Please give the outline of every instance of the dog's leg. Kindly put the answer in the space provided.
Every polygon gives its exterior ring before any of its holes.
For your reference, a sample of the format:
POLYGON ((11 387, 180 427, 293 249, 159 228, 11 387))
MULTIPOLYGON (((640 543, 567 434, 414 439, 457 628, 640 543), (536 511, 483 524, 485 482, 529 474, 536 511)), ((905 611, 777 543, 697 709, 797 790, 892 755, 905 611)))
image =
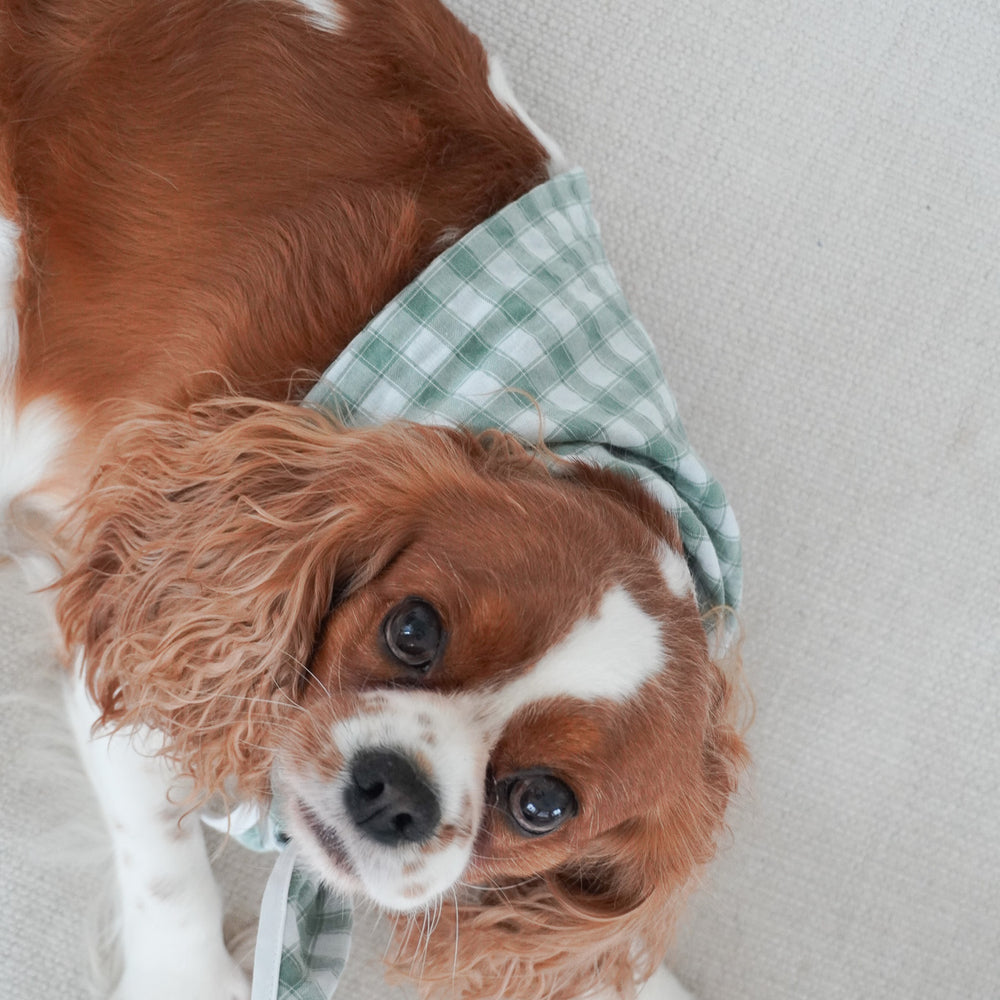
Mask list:
POLYGON ((114 995, 115 1000, 247 1000, 250 991, 245 977, 226 951, 222 933, 222 908, 197 815, 183 817, 183 809, 169 800, 171 789, 177 790, 177 781, 165 759, 155 756, 156 738, 149 732, 91 736, 91 728, 97 712, 78 679, 68 697, 71 719, 85 765, 97 793, 112 840, 119 893, 123 974, 114 995))

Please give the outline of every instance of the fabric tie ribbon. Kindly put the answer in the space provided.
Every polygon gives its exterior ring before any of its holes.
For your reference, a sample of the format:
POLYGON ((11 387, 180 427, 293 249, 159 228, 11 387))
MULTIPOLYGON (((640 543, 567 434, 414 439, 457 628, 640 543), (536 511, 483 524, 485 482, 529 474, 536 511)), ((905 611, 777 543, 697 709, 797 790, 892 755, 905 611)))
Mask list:
POLYGON ((333 996, 349 955, 353 917, 351 903, 299 867, 297 849, 281 832, 274 808, 269 814, 256 806, 244 803, 225 816, 203 814, 202 819, 207 825, 230 836, 249 849, 260 852, 279 852, 262 896, 254 956, 251 1000, 328 1000, 333 996))

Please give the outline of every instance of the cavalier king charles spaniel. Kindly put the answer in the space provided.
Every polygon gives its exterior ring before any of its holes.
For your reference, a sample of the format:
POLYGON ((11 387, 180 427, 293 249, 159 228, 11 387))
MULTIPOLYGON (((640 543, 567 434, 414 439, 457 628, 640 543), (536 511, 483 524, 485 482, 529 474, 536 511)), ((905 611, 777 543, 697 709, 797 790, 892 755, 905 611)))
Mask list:
POLYGON ((713 852, 746 753, 735 723, 735 687, 714 658, 674 520, 644 488, 621 472, 569 461, 555 471, 540 449, 503 433, 404 422, 352 427, 300 403, 311 382, 389 300, 451 243, 552 176, 559 153, 520 110, 477 40, 434 0, 1 0, 0 18, 0 506, 7 545, 47 589, 75 678, 71 712, 113 841, 122 920, 121 1000, 227 1000, 249 996, 246 980, 223 945, 220 906, 193 806, 220 794, 231 802, 281 803, 283 829, 324 882, 399 914, 447 903, 419 941, 400 933, 393 963, 428 995, 519 1000, 631 996, 660 964, 683 896, 713 852))

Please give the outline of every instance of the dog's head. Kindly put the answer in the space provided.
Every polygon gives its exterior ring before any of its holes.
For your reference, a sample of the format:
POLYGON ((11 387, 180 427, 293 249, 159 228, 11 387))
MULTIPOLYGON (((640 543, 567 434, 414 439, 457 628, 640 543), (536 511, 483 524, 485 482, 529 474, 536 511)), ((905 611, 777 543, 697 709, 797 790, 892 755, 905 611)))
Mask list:
POLYGON ((446 898, 435 934, 416 945, 426 978, 463 976, 469 995, 492 995, 505 975, 533 982, 524 996, 575 994, 596 983, 624 984, 647 946, 657 958, 674 900, 711 853, 744 751, 730 720, 730 685, 712 660, 676 526, 640 486, 617 474, 574 463, 554 468, 504 437, 405 425, 348 431, 301 407, 231 402, 138 420, 122 428, 73 526, 82 553, 66 574, 59 605, 69 641, 84 647, 92 690, 109 723, 156 726, 168 737, 167 752, 209 792, 232 785, 262 798, 277 790, 291 835, 323 878, 396 911, 418 911, 446 898))

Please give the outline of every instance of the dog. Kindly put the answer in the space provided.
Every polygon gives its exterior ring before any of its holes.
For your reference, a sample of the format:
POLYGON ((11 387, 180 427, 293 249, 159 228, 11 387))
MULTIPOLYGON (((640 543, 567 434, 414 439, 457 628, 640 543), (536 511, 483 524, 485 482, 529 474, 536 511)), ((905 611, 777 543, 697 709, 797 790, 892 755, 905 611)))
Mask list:
POLYGON ((525 434, 443 420, 342 421, 306 399, 330 362, 347 357, 360 330, 450 249, 563 174, 562 153, 527 117, 475 37, 434 0, 2 0, 0 63, 0 490, 6 543, 50 596, 73 684, 70 714, 113 841, 123 929, 119 1000, 247 998, 247 981, 223 945, 220 908, 194 807, 214 796, 278 809, 284 832, 323 883, 403 914, 450 901, 421 941, 398 940, 395 964, 429 995, 523 1000, 631 996, 661 963, 682 898, 712 854, 745 759, 734 681, 720 668, 680 525, 648 488, 623 470, 564 455, 525 434))

